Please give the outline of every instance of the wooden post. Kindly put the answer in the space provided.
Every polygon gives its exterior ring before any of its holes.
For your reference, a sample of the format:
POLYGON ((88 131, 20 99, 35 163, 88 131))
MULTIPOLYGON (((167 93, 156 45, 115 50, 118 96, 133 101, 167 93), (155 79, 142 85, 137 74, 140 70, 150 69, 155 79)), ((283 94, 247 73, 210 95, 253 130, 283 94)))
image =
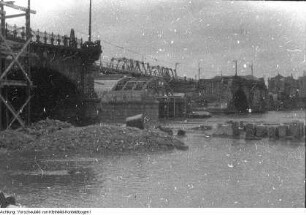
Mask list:
POLYGON ((176 104, 175 100, 176 100, 174 96, 173 100, 174 98, 174 112, 173 116, 175 119, 176 115, 176 104))
MULTIPOLYGON (((1 32, 0 32, 3 36, 4 38, 5 36, 5 15, 4 6, 2 5, 1 4, 0 9, 2 14, 1 17, 1 32)), ((2 113, 3 108, 2 101, 0 101, 0 131, 3 130, 3 120, 4 122, 3 118, 2 113)), ((5 70, 5 59, 3 58, 1 58, 0 64, 1 62, 0 69, 0 77, 2 74, 5 70)), ((0 85, 0 96, 2 96, 2 88, 0 85)), ((4 1, 2 0, 1 0, 2 2, 4 1)), ((2 41, 0 41, 0 42, 4 42, 2 41)))
MULTIPOLYGON (((26 11, 26 35, 27 41, 32 37, 31 33, 30 22, 30 0, 28 0, 28 7, 26 11)), ((29 59, 30 45, 28 45, 27 50, 26 57, 25 62, 26 60, 26 71, 28 75, 30 80, 31 80, 31 69, 29 59)), ((26 107, 26 125, 29 125, 31 121, 31 101, 29 101, 26 107)), ((27 82, 27 86, 26 90, 27 98, 30 98, 31 96, 31 84, 28 80, 27 82)))
POLYGON ((90 0, 89 16, 89 34, 88 41, 91 42, 92 32, 91 33, 92 29, 91 31, 92 25, 92 0, 90 0))

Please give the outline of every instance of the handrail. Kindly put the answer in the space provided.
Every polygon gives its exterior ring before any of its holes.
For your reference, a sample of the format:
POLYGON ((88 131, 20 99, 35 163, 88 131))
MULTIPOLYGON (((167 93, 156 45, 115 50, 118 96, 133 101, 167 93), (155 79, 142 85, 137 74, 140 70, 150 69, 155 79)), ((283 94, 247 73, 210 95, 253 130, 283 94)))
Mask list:
MULTIPOLYGON (((39 30, 35 31, 31 30, 32 36, 32 42, 40 43, 45 44, 57 46, 71 47, 80 49, 83 45, 83 39, 73 38, 71 38, 66 35, 62 35, 51 33, 44 32, 40 32, 39 30)), ((16 25, 12 25, 6 24, 5 29, 5 34, 6 38, 19 41, 24 41, 26 40, 26 36, 25 27, 17 27, 16 25)))

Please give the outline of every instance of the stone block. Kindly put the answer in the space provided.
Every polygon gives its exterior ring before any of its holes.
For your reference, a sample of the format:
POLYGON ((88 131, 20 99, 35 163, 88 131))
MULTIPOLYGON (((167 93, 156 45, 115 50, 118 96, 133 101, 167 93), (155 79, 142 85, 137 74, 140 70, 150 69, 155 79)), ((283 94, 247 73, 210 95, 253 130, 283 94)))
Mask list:
POLYGON ((267 136, 268 134, 268 129, 266 125, 256 125, 255 128, 255 135, 256 137, 260 137, 262 138, 267 136))
POLYGON ((269 126, 268 129, 268 137, 271 139, 277 139, 278 137, 278 126, 269 126))
POLYGON ((140 115, 136 115, 131 117, 126 118, 126 126, 129 127, 135 127, 140 129, 144 129, 144 119, 143 114, 138 114, 140 115))
POLYGON ((282 125, 284 124, 278 126, 278 134, 279 138, 285 138, 288 134, 288 126, 286 125, 282 125))

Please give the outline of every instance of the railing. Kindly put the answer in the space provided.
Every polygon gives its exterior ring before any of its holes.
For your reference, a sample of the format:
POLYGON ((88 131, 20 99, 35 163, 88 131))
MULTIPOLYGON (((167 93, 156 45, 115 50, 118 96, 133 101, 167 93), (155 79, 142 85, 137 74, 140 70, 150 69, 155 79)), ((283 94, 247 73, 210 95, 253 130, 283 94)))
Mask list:
MULTIPOLYGON (((81 48, 83 44, 83 39, 73 38, 71 38, 65 35, 64 36, 57 34, 57 35, 53 33, 41 32, 39 30, 35 31, 31 31, 32 35, 32 42, 40 43, 45 44, 57 46, 71 47, 74 48, 81 48)), ((5 34, 6 38, 18 41, 24 41, 26 40, 26 36, 25 27, 17 27, 15 24, 14 26, 6 24, 5 29, 5 34)))

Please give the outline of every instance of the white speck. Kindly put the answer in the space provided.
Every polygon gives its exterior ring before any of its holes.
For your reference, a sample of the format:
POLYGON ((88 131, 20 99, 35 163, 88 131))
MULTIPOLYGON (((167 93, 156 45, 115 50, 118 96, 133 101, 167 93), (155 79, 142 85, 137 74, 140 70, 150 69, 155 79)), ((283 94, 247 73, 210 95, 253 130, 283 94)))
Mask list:
POLYGON ((275 190, 276 189, 273 185, 272 189, 275 190))
POLYGON ((279 199, 280 203, 282 200, 283 199, 279 199))
POLYGON ((238 201, 235 201, 234 204, 238 204, 238 201))
POLYGON ((237 44, 240 44, 240 42, 241 41, 237 40, 237 44))
POLYGON ((229 169, 230 168, 233 168, 235 166, 232 164, 228 164, 229 169))
POLYGON ((229 155, 231 154, 226 154, 227 157, 231 156, 229 155))
POLYGON ((172 40, 171 43, 172 44, 175 42, 172 40))

